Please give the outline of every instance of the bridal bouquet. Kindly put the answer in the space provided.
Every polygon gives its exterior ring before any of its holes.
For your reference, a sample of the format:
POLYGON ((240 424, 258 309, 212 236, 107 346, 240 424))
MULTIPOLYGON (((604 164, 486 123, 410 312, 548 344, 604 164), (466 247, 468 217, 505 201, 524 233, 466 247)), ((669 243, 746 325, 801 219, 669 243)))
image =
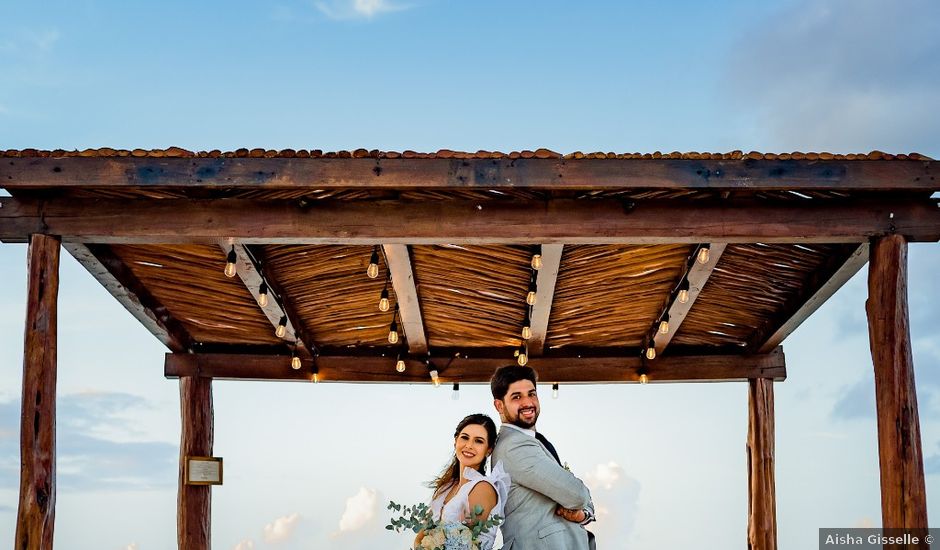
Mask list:
MULTIPOLYGON (((411 506, 404 506, 390 501, 387 509, 402 513, 400 517, 392 518, 386 529, 398 532, 409 529, 416 533, 423 531, 425 535, 416 549, 423 550, 479 550, 479 536, 500 524, 502 519, 497 515, 485 520, 480 521, 470 527, 462 523, 434 521, 431 509, 424 503, 411 506)), ((480 516, 484 509, 478 505, 473 510, 474 517, 480 516)))

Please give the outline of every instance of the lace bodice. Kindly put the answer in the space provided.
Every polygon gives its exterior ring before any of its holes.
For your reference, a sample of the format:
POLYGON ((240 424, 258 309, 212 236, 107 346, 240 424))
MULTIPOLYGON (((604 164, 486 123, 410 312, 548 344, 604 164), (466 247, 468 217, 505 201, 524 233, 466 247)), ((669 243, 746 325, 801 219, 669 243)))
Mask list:
MULTIPOLYGON (((503 510, 508 493, 510 482, 508 474, 504 471, 502 462, 497 462, 489 475, 484 475, 473 469, 465 468, 463 476, 468 480, 445 505, 444 501, 449 490, 444 491, 431 501, 431 508, 434 518, 446 522, 464 522, 469 515, 469 494, 478 483, 486 481, 493 485, 497 493, 497 503, 490 512, 489 517, 496 515, 505 518, 503 510)), ((490 550, 493 546, 498 529, 494 528, 480 536, 480 550, 490 550)))

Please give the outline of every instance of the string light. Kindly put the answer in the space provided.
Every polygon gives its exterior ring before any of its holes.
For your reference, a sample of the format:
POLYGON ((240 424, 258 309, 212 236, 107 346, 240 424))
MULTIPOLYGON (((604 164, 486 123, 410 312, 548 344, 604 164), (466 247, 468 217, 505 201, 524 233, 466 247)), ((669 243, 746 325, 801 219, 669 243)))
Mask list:
POLYGON ((367 273, 368 277, 373 279, 377 278, 379 273, 378 260, 378 251, 377 247, 374 247, 370 258, 370 262, 367 269, 367 273))
POLYGON ((431 379, 433 384, 436 388, 440 386, 440 380, 438 371, 436 369, 432 369, 429 371, 429 375, 431 379))
POLYGON ((659 327, 659 333, 664 335, 669 333, 669 316, 667 312, 660 322, 659 327))
POLYGON ((225 276, 232 278, 236 275, 236 268, 237 256, 233 245, 230 251, 227 256, 224 271, 225 276))
POLYGON ((536 302, 537 284, 534 276, 530 281, 526 298, 526 303, 531 306, 535 306, 536 302))
POLYGON ((559 383, 554 383, 552 386, 552 398, 554 399, 558 399, 559 393, 559 383))
POLYGON ((401 373, 405 372, 406 368, 406 364, 403 358, 401 353, 399 353, 397 357, 396 366, 396 371, 400 373, 401 373))
POLYGON ((302 366, 302 362, 300 358, 294 353, 291 360, 291 367, 295 370, 299 370, 302 366))
POLYGON ((399 340, 399 335, 397 331, 398 327, 397 318, 392 321, 389 331, 388 338, 388 342, 391 344, 397 344, 399 340))
POLYGON ((710 246, 707 244, 702 244, 699 248, 697 255, 698 262, 701 264, 708 264, 710 257, 710 246))
POLYGON ((319 383, 318 367, 314 366, 312 370, 313 378, 313 382, 315 383, 319 383))
POLYGON ((639 372, 639 380, 641 384, 647 384, 649 380, 648 375, 647 369, 645 367, 640 369, 639 368, 638 374, 639 372))
POLYGON ((389 293, 387 287, 382 291, 379 303, 379 310, 382 312, 386 312, 390 309, 389 297, 389 293))
POLYGON ((690 285, 688 279, 683 279, 683 280, 679 287, 678 298, 679 303, 686 304, 689 300, 689 295, 690 285))
POLYGON ((539 245, 536 253, 532 256, 531 265, 532 269, 536 270, 540 270, 543 264, 542 262, 541 249, 541 245, 539 245))
POLYGON ((518 365, 523 366, 527 364, 528 360, 527 349, 524 344, 518 349, 516 358, 518 365))
POLYGON ((259 291, 258 297, 257 301, 259 306, 263 308, 268 305, 268 287, 267 283, 263 281, 260 286, 259 291))
POLYGON ((527 307, 524 323, 522 328, 521 335, 524 340, 529 340, 531 337, 531 326, 530 313, 527 307))
POLYGON ((654 342, 652 339, 648 342, 646 350, 645 355, 647 359, 651 360, 655 359, 656 355, 656 351, 654 342))
POLYGON ((459 394, 459 383, 454 383, 453 385, 452 398, 454 401, 459 400, 460 395, 459 394))
POLYGON ((287 318, 285 314, 280 319, 275 331, 275 335, 279 338, 284 338, 286 334, 287 322, 287 318))

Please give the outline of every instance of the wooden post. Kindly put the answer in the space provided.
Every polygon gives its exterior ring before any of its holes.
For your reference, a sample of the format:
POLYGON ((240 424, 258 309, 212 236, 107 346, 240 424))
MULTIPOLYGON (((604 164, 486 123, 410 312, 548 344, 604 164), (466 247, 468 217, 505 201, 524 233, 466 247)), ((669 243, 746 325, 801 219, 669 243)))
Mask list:
POLYGON ((777 540, 775 492, 774 441, 774 414, 773 379, 757 378, 749 381, 747 456, 748 464, 748 550, 777 550, 777 540))
POLYGON ((56 357, 57 343, 57 300, 59 276, 60 238, 52 236, 36 234, 31 236, 28 251, 28 291, 24 352, 23 388, 21 411, 21 458, 19 503, 14 547, 19 550, 52 550, 56 495, 55 466, 56 357))
POLYGON ((186 456, 212 456, 213 440, 213 413, 211 379, 186 376, 180 378, 181 432, 177 528, 178 526, 178 547, 182 550, 208 550, 211 545, 211 486, 187 485, 185 481, 185 464, 186 456))
POLYGON ((869 296, 866 306, 869 324, 870 344, 874 367, 881 481, 883 527, 904 529, 927 528, 926 496, 918 412, 910 337, 907 295, 907 242, 901 235, 890 235, 873 241, 870 252, 869 283, 869 296))

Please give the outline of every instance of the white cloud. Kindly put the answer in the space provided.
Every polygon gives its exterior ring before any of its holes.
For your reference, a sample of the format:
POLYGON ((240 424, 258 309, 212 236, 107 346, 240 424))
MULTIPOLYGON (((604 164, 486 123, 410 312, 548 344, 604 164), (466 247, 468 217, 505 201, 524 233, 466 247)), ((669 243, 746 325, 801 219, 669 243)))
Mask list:
POLYGON ((238 543, 232 550, 253 550, 255 547, 254 541, 250 539, 246 539, 238 543))
MULTIPOLYGON (((292 514, 275 519, 273 522, 266 525, 263 530, 263 537, 266 542, 273 543, 284 542, 290 538, 300 520, 300 516, 297 512, 292 514)), ((250 545, 245 548, 253 548, 253 541, 248 541, 250 545)))
POLYGON ((611 461, 605 464, 598 464, 592 471, 585 475, 585 482, 589 488, 594 489, 602 487, 609 490, 617 483, 624 473, 623 469, 616 463, 611 461))
POLYGON ((617 541, 621 544, 628 542, 633 531, 637 515, 639 492, 639 483, 628 475, 620 465, 613 461, 609 461, 597 465, 584 476, 584 482, 590 488, 595 508, 596 523, 592 523, 589 528, 602 541, 617 541))
POLYGON ((339 523, 339 527, 340 531, 346 533, 360 530, 373 522, 376 517, 378 502, 378 492, 373 489, 368 489, 362 486, 357 493, 357 494, 347 499, 345 509, 339 523))
POLYGON ((131 543, 127 545, 123 550, 138 550, 139 548, 138 544, 136 543, 131 543))
POLYGON ((315 6, 318 10, 329 18, 338 20, 360 18, 372 18, 381 14, 409 9, 410 6, 401 5, 392 3, 387 0, 324 0, 315 2, 315 6))

